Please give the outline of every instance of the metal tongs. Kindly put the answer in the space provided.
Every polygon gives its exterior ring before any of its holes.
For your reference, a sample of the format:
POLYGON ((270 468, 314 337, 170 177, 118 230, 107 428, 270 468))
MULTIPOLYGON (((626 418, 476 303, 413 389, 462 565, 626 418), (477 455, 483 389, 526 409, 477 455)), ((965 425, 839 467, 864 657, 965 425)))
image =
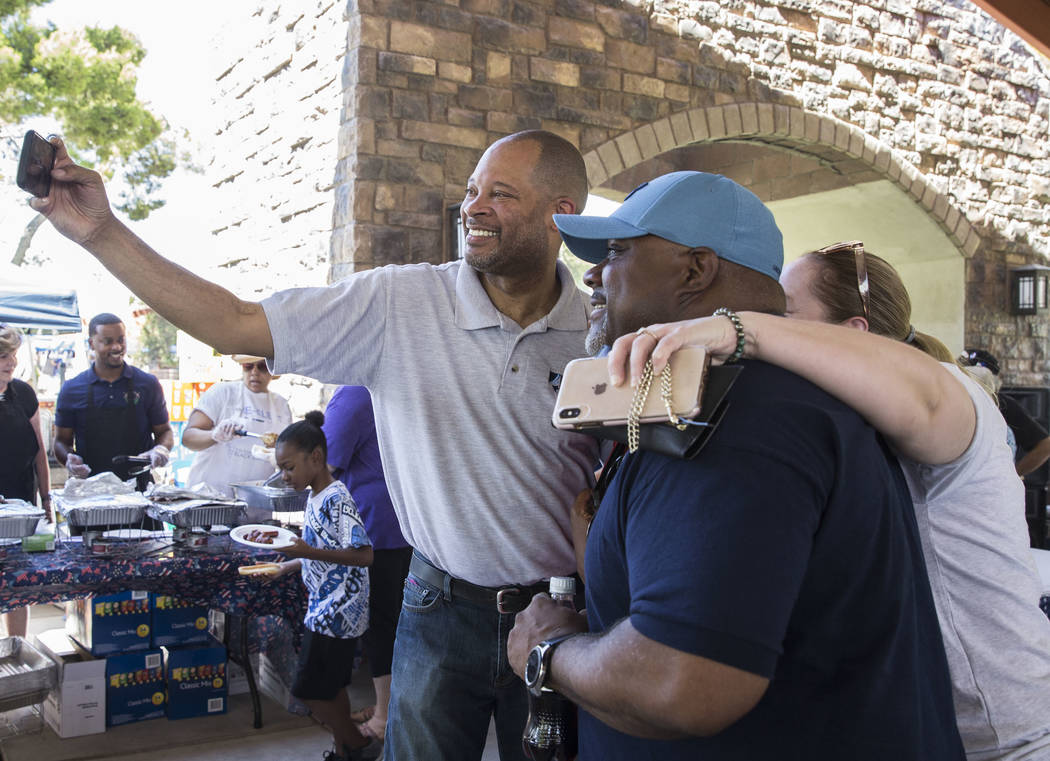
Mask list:
POLYGON ((120 455, 112 457, 112 465, 117 466, 126 465, 130 466, 139 465, 145 466, 135 470, 128 469, 128 477, 134 477, 146 473, 150 471, 151 459, 147 456, 137 456, 120 455))

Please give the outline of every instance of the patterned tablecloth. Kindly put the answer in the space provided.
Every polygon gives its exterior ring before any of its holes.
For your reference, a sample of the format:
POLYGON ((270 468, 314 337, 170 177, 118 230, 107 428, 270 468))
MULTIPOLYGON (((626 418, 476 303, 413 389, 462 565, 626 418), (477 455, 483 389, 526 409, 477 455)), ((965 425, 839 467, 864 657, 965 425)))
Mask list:
MULTIPOLYGON (((257 576, 240 576, 238 566, 284 559, 278 551, 257 549, 233 542, 228 536, 209 536, 205 545, 193 547, 173 544, 169 538, 110 543, 105 554, 96 554, 77 537, 61 541, 53 552, 24 553, 19 546, 0 546, 0 613, 19 607, 137 589, 166 594, 225 613, 223 623, 232 656, 245 666, 249 652, 266 653, 284 682, 289 683, 301 640, 307 595, 299 574, 291 574, 269 581, 257 576)), ((255 680, 248 676, 256 729, 262 726, 261 706, 255 680)))
POLYGON ((119 543, 112 548, 111 554, 94 554, 77 539, 61 541, 54 552, 23 553, 20 549, 7 549, 0 557, 0 612, 23 606, 66 600, 132 589, 164 593, 232 615, 257 617, 276 616, 286 620, 298 643, 305 611, 306 592, 297 573, 267 582, 258 577, 240 576, 237 571, 238 566, 283 559, 279 552, 251 548, 234 542, 225 536, 212 536, 205 547, 181 547, 161 540, 119 543))

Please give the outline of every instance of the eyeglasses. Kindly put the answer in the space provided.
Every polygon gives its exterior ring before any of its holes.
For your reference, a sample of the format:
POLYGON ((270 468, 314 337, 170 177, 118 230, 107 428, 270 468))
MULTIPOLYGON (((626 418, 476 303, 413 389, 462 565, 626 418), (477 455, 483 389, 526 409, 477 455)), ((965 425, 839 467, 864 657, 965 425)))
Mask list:
POLYGON ((815 254, 826 255, 847 252, 852 252, 857 276, 857 288, 860 298, 865 319, 870 322, 869 295, 869 281, 864 244, 858 240, 839 242, 817 250, 815 254))
POLYGON ((259 371, 260 373, 267 372, 267 366, 265 361, 258 361, 260 362, 248 363, 242 363, 241 366, 243 371, 247 373, 251 372, 254 369, 259 371))

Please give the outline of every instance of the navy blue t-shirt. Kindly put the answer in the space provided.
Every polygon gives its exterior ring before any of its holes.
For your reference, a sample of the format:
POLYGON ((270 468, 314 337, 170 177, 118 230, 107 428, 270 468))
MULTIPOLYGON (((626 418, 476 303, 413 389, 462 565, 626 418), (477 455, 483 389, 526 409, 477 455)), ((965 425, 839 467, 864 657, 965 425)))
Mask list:
POLYGON ((897 463, 889 459, 875 433, 856 413, 798 376, 768 364, 749 361, 730 394, 728 412, 704 450, 691 462, 645 452, 626 456, 602 502, 589 535, 586 558, 586 599, 591 632, 605 631, 626 616, 641 634, 671 647, 769 678, 769 688, 753 710, 717 736, 676 741, 643 740, 622 734, 580 711, 581 761, 673 761, 677 759, 924 761, 965 758, 956 727, 947 666, 910 499, 897 463))
POLYGON ((137 428, 141 436, 140 448, 127 454, 136 455, 153 447, 153 427, 167 423, 169 418, 162 388, 156 377, 140 369, 125 363, 122 375, 112 383, 100 379, 92 366, 63 384, 56 403, 55 426, 73 429, 75 448, 81 452, 86 440, 88 388, 93 385, 94 404, 99 407, 125 407, 129 402, 135 407, 137 428), (129 392, 129 382, 134 388, 134 397, 129 392))

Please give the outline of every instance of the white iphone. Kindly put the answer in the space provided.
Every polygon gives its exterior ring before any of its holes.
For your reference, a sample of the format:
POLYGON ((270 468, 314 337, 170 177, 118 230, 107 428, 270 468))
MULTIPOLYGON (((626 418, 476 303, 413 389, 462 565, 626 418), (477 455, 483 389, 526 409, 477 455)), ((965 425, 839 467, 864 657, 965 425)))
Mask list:
MULTIPOLYGON (((615 388, 609 380, 607 357, 572 360, 566 365, 551 421, 557 428, 571 430, 605 425, 610 426, 626 424, 628 413, 636 391, 627 383, 615 388)), ((677 417, 691 418, 698 414, 709 361, 706 349, 696 346, 686 346, 672 354, 670 363, 672 376, 672 408, 677 417)), ((661 377, 656 375, 653 379, 639 422, 668 421, 668 415, 661 393, 661 377)))

